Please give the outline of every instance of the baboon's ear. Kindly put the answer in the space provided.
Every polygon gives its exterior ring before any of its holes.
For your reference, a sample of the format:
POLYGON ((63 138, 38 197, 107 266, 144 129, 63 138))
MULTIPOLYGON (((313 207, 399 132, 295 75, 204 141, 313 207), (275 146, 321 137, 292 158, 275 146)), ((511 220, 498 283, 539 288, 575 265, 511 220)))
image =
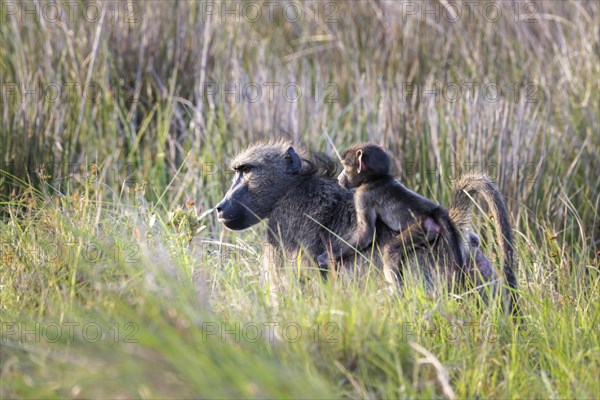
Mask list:
POLYGON ((292 148, 294 147, 289 147, 287 150, 287 156, 290 160, 291 164, 291 171, 294 175, 295 174, 299 172, 301 168, 301 159, 294 149, 292 148))
POLYGON ((361 150, 357 150, 356 155, 358 162, 358 167, 357 172, 359 175, 364 168, 362 157, 363 157, 363 151, 361 150))

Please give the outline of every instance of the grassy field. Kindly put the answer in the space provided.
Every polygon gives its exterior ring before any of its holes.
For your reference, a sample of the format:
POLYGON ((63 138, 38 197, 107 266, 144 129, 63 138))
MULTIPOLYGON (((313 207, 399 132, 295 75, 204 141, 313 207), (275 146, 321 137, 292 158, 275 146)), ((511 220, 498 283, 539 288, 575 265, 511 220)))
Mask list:
MULTIPOLYGON (((269 2, 0 2, 0 398, 257 398, 600 398, 599 204, 600 200, 600 3, 595 1, 437 2, 400 1, 300 2, 277 0, 269 2), (226 161, 252 141, 283 136, 333 156, 358 139, 382 143, 394 154, 396 173, 410 188, 448 205, 453 179, 467 169, 490 173, 506 197, 514 229, 524 321, 519 326, 492 305, 481 307, 474 295, 432 297, 416 286, 393 295, 381 290, 384 279, 376 265, 361 274, 345 272, 326 282, 304 276, 292 259, 281 272, 288 287, 275 307, 259 278, 265 224, 237 233, 226 231, 209 211, 225 194, 231 177, 226 161)), ((492 224, 483 212, 476 220, 487 252, 493 259, 492 224)))

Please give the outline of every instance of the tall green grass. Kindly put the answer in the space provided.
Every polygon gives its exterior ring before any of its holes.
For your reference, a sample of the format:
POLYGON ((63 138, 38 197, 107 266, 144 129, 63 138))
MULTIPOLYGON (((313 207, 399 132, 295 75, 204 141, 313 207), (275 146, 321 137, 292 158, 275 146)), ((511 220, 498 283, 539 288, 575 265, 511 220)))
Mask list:
MULTIPOLYGON (((37 2, 41 17, 21 13, 25 3, 3 2, 0 27, 0 156, 0 257, 1 397, 206 397, 326 397, 377 398, 422 397, 491 397, 596 398, 600 392, 598 221, 600 155, 598 4, 594 2, 536 2, 535 23, 524 22, 530 3, 521 2, 518 21, 508 3, 497 3, 503 15, 491 24, 479 13, 455 22, 407 13, 407 2, 300 3, 305 16, 294 23, 280 13, 289 2, 276 3, 273 20, 207 18, 206 2, 135 2, 119 5, 117 17, 106 6, 103 23, 87 20, 78 12, 62 25, 43 15, 47 3, 37 2), (260 276, 264 226, 233 234, 225 230, 208 211, 226 192, 230 176, 223 163, 252 140, 283 135, 333 155, 356 140, 379 141, 394 153, 398 176, 416 190, 448 205, 452 181, 462 170, 475 169, 492 174, 507 198, 517 241, 518 275, 525 320, 519 327, 492 305, 482 308, 474 295, 432 297, 417 286, 390 295, 376 267, 359 274, 348 270, 324 283, 299 269, 291 259, 281 273, 287 287, 275 305, 260 276), (435 82, 449 90, 453 83, 477 82, 481 88, 454 101, 425 95, 435 82), (238 100, 222 89, 236 85, 261 84, 264 92, 257 102, 238 100), (303 91, 299 102, 287 100, 280 88, 295 81, 303 91), (491 101, 480 86, 494 82, 505 92, 497 101, 491 101), (264 82, 278 83, 272 102, 264 82), (58 86, 64 97, 51 99, 58 86)), ((483 217, 478 225, 489 255, 492 224, 483 217)))

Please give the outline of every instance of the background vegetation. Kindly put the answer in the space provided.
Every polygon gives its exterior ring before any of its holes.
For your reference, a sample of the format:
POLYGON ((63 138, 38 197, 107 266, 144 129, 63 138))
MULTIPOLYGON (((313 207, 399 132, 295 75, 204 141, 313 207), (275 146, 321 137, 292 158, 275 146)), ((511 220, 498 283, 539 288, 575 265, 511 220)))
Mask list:
MULTIPOLYGON (((285 2, 108 2, 104 3, 4 2, 0 3, 0 235, 1 397, 297 397, 397 398, 402 397, 490 397, 595 398, 600 392, 600 311, 598 289, 600 102, 600 4, 594 1, 477 2, 471 3, 385 1, 285 2), (358 139, 382 143, 394 153, 398 176, 410 187, 447 205, 452 179, 466 169, 482 170, 495 178, 509 203, 518 248, 519 280, 527 321, 517 327, 494 307, 480 307, 472 296, 432 298, 416 287, 394 296, 381 291, 382 277, 376 267, 354 278, 347 273, 326 282, 302 279, 293 261, 283 273, 289 286, 276 308, 258 279, 264 225, 241 233, 226 232, 208 210, 225 194, 230 176, 223 163, 253 140, 285 136, 332 155, 358 139)), ((489 237, 493 224, 480 217, 482 238, 489 237)))

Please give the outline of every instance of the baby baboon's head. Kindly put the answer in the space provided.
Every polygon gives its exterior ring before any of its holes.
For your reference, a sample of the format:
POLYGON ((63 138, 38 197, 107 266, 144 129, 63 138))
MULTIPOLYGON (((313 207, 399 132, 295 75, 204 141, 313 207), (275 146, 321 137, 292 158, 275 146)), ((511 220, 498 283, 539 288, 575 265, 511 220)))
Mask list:
POLYGON ((362 143, 353 145, 346 150, 342 157, 342 161, 344 169, 338 178, 339 184, 348 189, 355 188, 366 182, 385 176, 389 175, 390 169, 390 159, 388 155, 381 146, 369 143, 365 144, 362 143))
POLYGON ((258 143, 241 152, 231 161, 231 167, 235 172, 230 188, 221 202, 215 206, 219 220, 228 228, 234 230, 243 230, 255 224, 261 220, 269 217, 276 203, 280 198, 300 176, 304 161, 290 144, 286 142, 277 142, 273 143, 258 143))

